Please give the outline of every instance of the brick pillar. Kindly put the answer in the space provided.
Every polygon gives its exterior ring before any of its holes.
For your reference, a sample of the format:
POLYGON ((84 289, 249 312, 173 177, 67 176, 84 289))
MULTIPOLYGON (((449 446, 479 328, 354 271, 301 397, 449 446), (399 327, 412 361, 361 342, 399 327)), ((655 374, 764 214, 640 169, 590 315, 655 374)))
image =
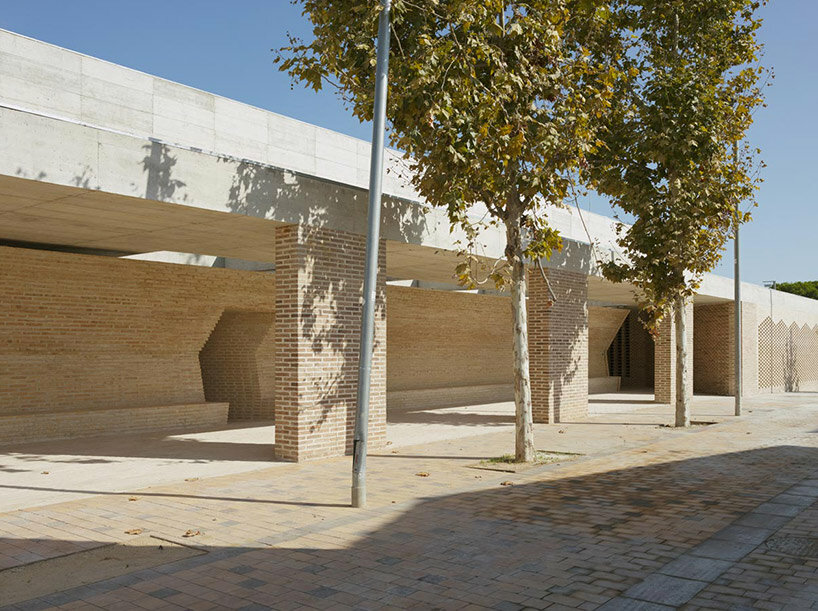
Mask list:
MULTIPOLYGON (((276 456, 282 460, 302 461, 342 455, 351 452, 357 389, 359 335, 361 319, 365 252, 365 237, 351 233, 293 225, 276 228, 276 309, 275 318, 276 340, 276 456)), ((380 250, 370 411, 369 437, 370 449, 386 444, 386 329, 385 246, 382 242, 380 250)))
MULTIPOLYGON (((672 312, 659 325, 659 334, 655 341, 654 390, 656 403, 675 404, 675 379, 676 345, 675 329, 672 312)), ((685 311, 687 332, 688 386, 691 398, 693 393, 694 349, 694 321, 693 306, 691 302, 686 306, 685 311)))
POLYGON ((556 296, 556 302, 550 305, 551 296, 539 270, 531 270, 529 274, 528 311, 530 370, 534 423, 558 422, 581 419, 588 416, 588 325, 587 278, 585 274, 545 268, 545 273, 556 296))
MULTIPOLYGON (((757 308, 755 304, 742 301, 741 307, 742 329, 742 395, 748 397, 759 393, 759 340, 757 314, 757 308)), ((734 304, 730 303, 729 338, 731 352, 730 363, 730 394, 735 394, 734 373, 734 346, 735 328, 734 324, 735 316, 734 304)))
MULTIPOLYGON (((734 362, 735 358, 735 310, 734 301, 697 306, 694 311, 696 340, 694 344, 695 351, 694 364, 695 391, 710 394, 733 396, 735 392, 734 362)), ((758 393, 758 327, 755 304, 742 302, 742 350, 743 356, 742 383, 744 396, 750 396, 758 393)))

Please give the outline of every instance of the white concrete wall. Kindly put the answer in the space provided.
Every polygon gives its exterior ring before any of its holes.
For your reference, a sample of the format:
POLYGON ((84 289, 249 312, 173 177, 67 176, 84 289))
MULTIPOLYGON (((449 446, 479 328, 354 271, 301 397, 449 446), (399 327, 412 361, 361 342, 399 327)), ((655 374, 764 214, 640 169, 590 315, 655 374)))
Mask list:
MULTIPOLYGON (((366 225, 366 198, 343 189, 364 190, 368 185, 370 143, 235 101, 0 29, 0 129, 4 135, 0 148, 0 173, 64 185, 79 186, 123 195, 150 197, 141 166, 152 141, 165 144, 174 159, 173 174, 181 185, 157 199, 187 206, 235 213, 227 203, 240 160, 251 160, 266 176, 270 200, 263 217, 284 222, 315 222, 338 229, 362 233, 366 225), (286 204, 276 205, 282 189, 289 192, 286 204), (315 178, 320 182, 299 184, 298 175, 315 178), (293 173, 272 176, 272 168, 280 168, 293 173)), ((396 151, 388 151, 384 191, 398 199, 384 222, 384 238, 451 250, 460 233, 450 233, 445 211, 426 208, 408 181, 408 166, 396 151)), ((587 235, 598 245, 599 254, 615 249, 615 220, 583 210, 587 232, 576 208, 550 209, 549 221, 569 242, 565 253, 556 255, 548 265, 593 273, 587 235)), ((818 322, 818 303, 745 283, 743 299, 758 304, 760 317, 766 316, 764 307, 792 322, 818 322)), ((717 298, 732 299, 732 280, 708 274, 699 293, 717 298)), ((505 235, 494 228, 483 235, 483 254, 488 257, 502 257, 505 235)))
MULTIPOLYGON (((264 164, 362 189, 369 187, 370 143, 245 104, 0 29, 0 106, 44 115, 54 120, 77 122, 90 129, 117 133, 106 136, 87 134, 78 138, 77 131, 51 122, 28 120, 30 126, 43 125, 34 133, 44 140, 50 131, 62 135, 56 147, 65 161, 86 162, 83 171, 97 155, 92 141, 83 146, 81 140, 114 140, 116 135, 157 140, 179 150, 192 149, 218 157, 226 156, 264 164), (65 149, 68 139, 78 143, 65 149)), ((420 203, 420 198, 409 182, 408 162, 396 151, 389 150, 384 181, 384 193, 420 203)), ((553 209, 548 213, 553 225, 569 240, 588 241, 576 209, 553 209)), ((612 220, 589 212, 583 213, 592 237, 608 244, 614 237, 612 220)), ((503 234, 490 230, 484 237, 486 256, 502 255, 503 234)), ((23 168, 31 178, 45 171, 49 181, 59 180, 54 171, 55 159, 37 168, 23 168)), ((181 203, 219 209, 195 193, 187 193, 187 200, 181 203)), ((212 172, 208 170, 197 177, 202 190, 212 191, 212 172)), ((142 196, 139 188, 126 191, 107 183, 96 188, 124 194, 142 196)), ((131 169, 120 163, 121 180, 140 186, 141 180, 133 180, 131 169)), ((442 226, 448 233, 448 219, 437 212, 426 226, 442 226)), ((83 175, 74 167, 71 178, 83 175)), ((193 181, 187 181, 188 190, 196 188, 193 181)), ((88 184, 101 183, 92 175, 88 184)), ((183 174, 182 165, 175 166, 176 173, 183 174)), ((481 209, 474 210, 475 217, 483 216, 481 209)), ((120 148, 137 148, 123 143, 120 148)))
MULTIPOLYGON (((818 300, 811 299, 745 282, 741 282, 742 301, 752 303, 756 305, 757 318, 760 323, 764 318, 769 317, 776 322, 780 321, 802 325, 806 324, 811 326, 818 324, 818 300)), ((699 293, 709 296, 730 300, 734 299, 734 283, 732 279, 709 274, 705 277, 699 293)))

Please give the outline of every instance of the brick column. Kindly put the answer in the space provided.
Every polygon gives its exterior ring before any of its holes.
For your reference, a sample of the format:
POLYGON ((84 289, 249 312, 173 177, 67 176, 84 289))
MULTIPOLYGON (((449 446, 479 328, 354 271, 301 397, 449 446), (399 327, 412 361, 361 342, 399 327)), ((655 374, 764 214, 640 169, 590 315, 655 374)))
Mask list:
MULTIPOLYGON (((758 394, 759 390, 759 332, 757 312, 757 307, 754 303, 742 302, 741 306, 742 330, 742 396, 752 396, 758 394)), ((734 335, 733 316, 731 320, 731 339, 734 335)))
MULTIPOLYGON (((351 452, 357 391, 358 355, 362 302, 365 249, 365 237, 350 233, 287 224, 276 229, 276 309, 275 318, 276 340, 276 456, 282 460, 302 461, 342 455, 351 452)), ((377 298, 369 431, 370 449, 386 444, 386 339, 385 246, 382 242, 379 257, 380 268, 377 298)))
MULTIPOLYGON (((659 334, 655 341, 654 390, 656 403, 675 404, 675 380, 676 346, 675 328, 672 312, 659 325, 659 334)), ((685 310, 687 333, 688 386, 691 398, 693 393, 694 341, 694 320, 693 307, 692 303, 686 306, 685 310)))
POLYGON ((546 268, 545 273, 556 296, 556 301, 549 305, 551 298, 549 290, 538 269, 529 271, 528 313, 530 368, 534 423, 558 422, 585 418, 588 414, 588 327, 587 276, 584 274, 546 268))
MULTIPOLYGON (((735 354, 735 307, 733 301, 694 307, 694 314, 696 340, 694 344, 694 378, 695 392, 731 396, 735 394, 734 360, 735 354)), ((758 392, 758 327, 755 304, 742 302, 742 350, 743 356, 742 383, 744 396, 750 396, 758 392)))

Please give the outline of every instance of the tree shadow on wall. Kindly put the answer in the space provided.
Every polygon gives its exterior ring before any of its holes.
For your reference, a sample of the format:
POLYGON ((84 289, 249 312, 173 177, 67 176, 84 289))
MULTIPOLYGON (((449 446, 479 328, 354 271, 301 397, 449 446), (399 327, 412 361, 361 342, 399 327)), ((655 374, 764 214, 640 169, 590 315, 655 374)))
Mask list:
POLYGON ((535 265, 529 272, 529 340, 532 372, 545 368, 547 380, 537 385, 542 389, 532 393, 534 413, 547 414, 551 423, 570 421, 570 398, 565 395, 577 384, 584 384, 587 394, 588 374, 588 340, 587 277, 584 288, 573 286, 571 280, 565 280, 549 273, 550 269, 570 271, 573 276, 591 273, 593 262, 590 248, 577 242, 567 240, 562 252, 555 253, 545 270, 554 296, 548 289, 540 271, 535 265), (545 337, 534 338, 538 345, 535 351, 531 349, 532 339, 538 331, 532 328, 531 321, 534 316, 544 322, 545 337), (560 354, 567 352, 573 356, 569 359, 561 358, 560 354), (586 315, 581 315, 583 308, 586 315))
MULTIPOLYGON (((142 161, 143 171, 146 175, 146 186, 145 195, 146 199, 158 201, 178 200, 177 191, 185 187, 186 183, 173 177, 173 169, 177 162, 176 157, 172 155, 170 147, 158 141, 151 141, 151 143, 142 147, 147 153, 142 161)), ((181 201, 187 201, 188 197, 185 193, 181 198, 181 201)))
MULTIPOLYGON (((323 371, 309 380, 308 391, 290 399, 297 402, 299 412, 305 409, 319 411, 310 426, 311 434, 328 424, 328 420, 342 421, 348 432, 346 450, 351 451, 351 433, 355 410, 364 264, 364 237, 367 228, 368 194, 366 190, 308 176, 250 161, 221 158, 221 162, 232 167, 234 172, 226 204, 231 213, 270 220, 289 226, 288 234, 276 245, 287 253, 277 254, 276 279, 297 279, 297 296, 276 293, 277 308, 297 302, 297 341, 304 342, 307 354, 298 353, 299 362, 304 358, 323 371), (297 248, 288 250, 282 240, 297 240, 297 248), (303 395, 310 396, 304 405, 303 395)), ((379 278, 375 317, 382 323, 376 326, 374 354, 382 354, 383 362, 375 364, 385 367, 385 290, 386 264, 384 240, 390 239, 419 244, 425 231, 425 212, 419 204, 395 198, 384 197, 381 214, 382 239, 379 260, 379 278)), ((277 337, 278 353, 282 354, 289 339, 277 337)))

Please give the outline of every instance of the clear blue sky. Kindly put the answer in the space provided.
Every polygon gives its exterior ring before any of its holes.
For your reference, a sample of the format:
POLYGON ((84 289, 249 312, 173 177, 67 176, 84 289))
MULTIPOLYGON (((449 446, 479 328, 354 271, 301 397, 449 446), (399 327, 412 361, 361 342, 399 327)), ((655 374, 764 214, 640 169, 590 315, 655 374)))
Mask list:
MULTIPOLYGON (((270 49, 285 44, 287 31, 302 35, 310 33, 306 21, 287 0, 195 0, 142 0, 136 3, 107 0, 0 0, 0 27, 225 96, 367 140, 371 137, 369 126, 359 124, 331 93, 316 94, 297 86, 291 90, 289 80, 274 69, 270 49)), ((742 230, 742 276, 747 281, 818 279, 818 207, 815 194, 818 127, 818 5, 815 0, 772 1, 763 11, 762 37, 766 45, 766 63, 773 66, 777 77, 768 92, 768 108, 760 110, 750 137, 761 149, 768 165, 753 222, 742 230)), ((715 271, 732 276, 732 255, 715 271)), ((593 212, 609 214, 611 210, 599 202, 591 204, 593 212)))

